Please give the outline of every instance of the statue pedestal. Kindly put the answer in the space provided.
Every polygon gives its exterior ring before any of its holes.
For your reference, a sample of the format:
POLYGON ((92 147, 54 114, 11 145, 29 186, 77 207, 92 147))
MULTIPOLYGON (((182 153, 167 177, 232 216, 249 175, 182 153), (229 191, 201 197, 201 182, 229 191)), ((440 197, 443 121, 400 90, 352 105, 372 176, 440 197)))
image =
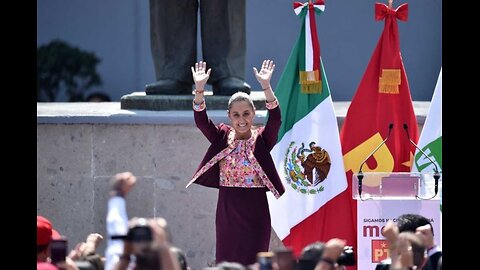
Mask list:
MULTIPOLYGON (((148 95, 144 92, 134 92, 121 98, 121 109, 132 110, 168 111, 173 110, 192 110, 192 102, 195 95, 148 95)), ((227 110, 230 96, 214 96, 212 91, 205 91, 205 96, 207 108, 210 110, 227 110)), ((250 97, 252 97, 256 110, 266 110, 265 103, 265 97, 263 91, 251 91, 250 97)))

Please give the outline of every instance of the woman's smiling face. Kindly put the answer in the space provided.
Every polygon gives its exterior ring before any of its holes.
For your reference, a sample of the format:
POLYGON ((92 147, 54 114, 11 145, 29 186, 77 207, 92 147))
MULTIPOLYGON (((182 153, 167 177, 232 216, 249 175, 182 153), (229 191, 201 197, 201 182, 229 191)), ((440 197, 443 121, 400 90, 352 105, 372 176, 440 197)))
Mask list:
POLYGON ((236 139, 248 139, 251 134, 251 129, 255 112, 251 105, 248 101, 243 100, 241 101, 235 101, 231 103, 230 109, 228 112, 228 116, 231 122, 231 125, 234 129, 236 133, 236 139))

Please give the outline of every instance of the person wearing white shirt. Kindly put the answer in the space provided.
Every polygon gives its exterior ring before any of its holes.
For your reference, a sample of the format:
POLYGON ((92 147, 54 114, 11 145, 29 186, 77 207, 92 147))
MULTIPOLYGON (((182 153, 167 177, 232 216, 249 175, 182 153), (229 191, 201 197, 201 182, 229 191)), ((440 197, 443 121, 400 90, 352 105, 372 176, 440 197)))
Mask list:
POLYGON ((108 202, 108 207, 106 219, 106 226, 108 238, 107 239, 107 246, 105 254, 106 259, 105 264, 105 270, 112 270, 120 259, 120 255, 123 254, 124 249, 123 240, 121 239, 111 239, 112 236, 126 236, 128 232, 128 217, 126 207, 126 202, 125 197, 135 184, 136 182, 136 177, 130 172, 123 172, 115 175, 112 179, 111 183, 112 189, 110 195, 111 196, 108 202))

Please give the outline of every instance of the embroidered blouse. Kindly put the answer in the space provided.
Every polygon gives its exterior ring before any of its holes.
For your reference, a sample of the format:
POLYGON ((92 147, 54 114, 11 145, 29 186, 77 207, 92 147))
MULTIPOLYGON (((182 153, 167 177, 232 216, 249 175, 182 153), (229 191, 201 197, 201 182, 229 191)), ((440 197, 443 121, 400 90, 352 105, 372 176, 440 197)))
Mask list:
MULTIPOLYGON (((252 134, 250 138, 246 140, 240 140, 234 139, 232 144, 235 149, 226 156, 220 161, 220 186, 252 188, 259 187, 265 187, 264 181, 269 181, 268 178, 253 155, 253 149, 258 132, 258 130, 252 130, 252 134)), ((229 137, 235 133, 232 129, 229 137)))

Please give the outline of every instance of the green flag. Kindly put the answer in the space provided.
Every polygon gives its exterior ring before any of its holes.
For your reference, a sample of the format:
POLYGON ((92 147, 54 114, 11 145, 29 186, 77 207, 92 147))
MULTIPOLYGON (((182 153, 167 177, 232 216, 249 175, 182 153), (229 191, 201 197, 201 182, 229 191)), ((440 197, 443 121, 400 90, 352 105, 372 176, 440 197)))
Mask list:
MULTIPOLYGON (((435 164, 440 172, 442 171, 442 71, 441 69, 439 75, 431 102, 429 111, 422 130, 419 140, 418 145, 430 159, 434 161, 434 165, 427 157, 417 150, 414 156, 414 160, 412 168, 412 172, 424 172, 429 173, 435 171, 435 164)), ((441 180, 440 182, 440 200, 441 198, 441 180)), ((431 187, 427 184, 426 188, 431 190, 431 187)))

